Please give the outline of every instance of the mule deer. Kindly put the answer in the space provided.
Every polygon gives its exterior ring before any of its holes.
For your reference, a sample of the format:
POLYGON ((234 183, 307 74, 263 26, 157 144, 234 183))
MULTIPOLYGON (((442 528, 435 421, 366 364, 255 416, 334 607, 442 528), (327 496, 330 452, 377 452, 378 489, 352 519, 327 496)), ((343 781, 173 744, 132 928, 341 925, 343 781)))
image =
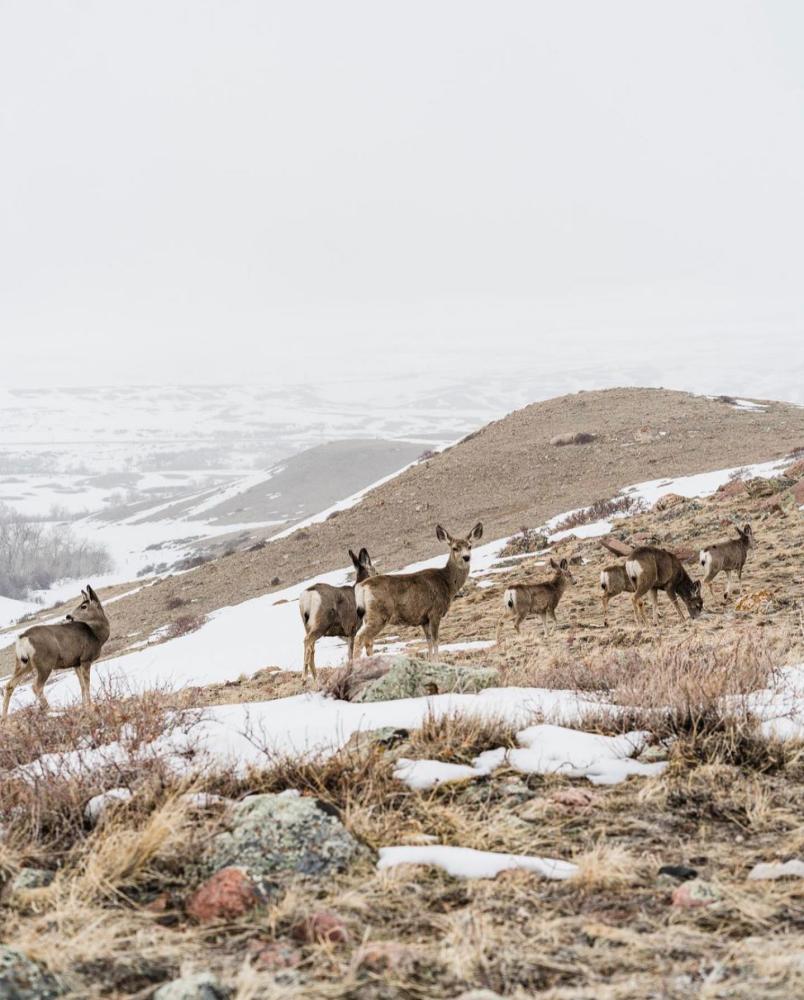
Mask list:
POLYGON ((574 584, 575 580, 569 568, 569 564, 565 558, 558 563, 551 557, 548 563, 555 572, 551 580, 533 584, 514 584, 507 588, 504 594, 504 610, 497 627, 496 641, 499 646, 502 627, 507 618, 512 620, 515 631, 519 634, 521 622, 530 614, 537 613, 541 617, 545 638, 549 638, 547 620, 549 615, 555 626, 556 622, 555 610, 568 584, 574 584))
POLYGON ((315 645, 318 639, 325 636, 346 637, 348 648, 348 660, 353 660, 354 641, 360 622, 357 615, 354 586, 377 574, 366 548, 361 548, 357 557, 350 548, 349 555, 356 571, 355 585, 340 586, 318 583, 306 589, 299 598, 299 607, 305 631, 303 679, 307 678, 308 670, 316 680, 315 655, 315 645))
POLYGON ((467 580, 469 573, 472 543, 483 536, 483 525, 478 522, 464 539, 453 537, 440 525, 436 525, 436 537, 450 546, 448 562, 441 568, 429 568, 406 574, 375 576, 355 586, 355 593, 358 615, 363 621, 356 637, 356 656, 364 649, 368 655, 372 655, 374 640, 388 624, 422 626, 427 643, 429 659, 437 658, 439 627, 453 600, 467 580))
POLYGON ((635 549, 626 561, 625 567, 634 589, 632 600, 637 624, 647 622, 644 610, 643 597, 649 592, 653 605, 653 624, 658 625, 658 590, 666 592, 682 622, 686 620, 678 604, 678 596, 683 600, 691 619, 698 618, 703 608, 700 581, 692 581, 678 558, 674 554, 657 547, 646 546, 635 549))
POLYGON ((26 676, 35 672, 36 676, 32 688, 42 709, 47 710, 48 704, 44 696, 44 688, 47 680, 53 670, 75 668, 80 685, 84 707, 91 705, 90 682, 91 665, 98 658, 110 634, 109 622, 99 599, 91 586, 87 585, 80 604, 59 624, 33 626, 21 634, 15 643, 16 665, 12 675, 5 687, 2 714, 3 719, 7 718, 12 692, 26 676))
POLYGON ((625 565, 620 563, 607 566, 601 571, 600 578, 601 597, 603 610, 603 625, 608 626, 607 611, 610 599, 626 591, 633 592, 634 587, 627 573, 625 565))
POLYGON ((700 564, 704 572, 703 582, 707 585, 710 594, 714 600, 712 581, 722 571, 726 572, 726 583, 724 601, 729 599, 732 572, 736 572, 740 591, 742 593, 742 574, 749 550, 754 543, 751 525, 747 523, 742 529, 736 526, 738 538, 714 544, 701 550, 699 554, 700 564))

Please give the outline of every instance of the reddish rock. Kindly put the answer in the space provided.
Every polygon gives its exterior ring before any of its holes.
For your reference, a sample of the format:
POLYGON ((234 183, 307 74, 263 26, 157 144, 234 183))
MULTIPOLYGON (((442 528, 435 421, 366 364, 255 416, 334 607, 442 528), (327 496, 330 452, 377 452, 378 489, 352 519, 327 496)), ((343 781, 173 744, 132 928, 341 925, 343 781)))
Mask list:
POLYGON ((344 922, 340 916, 330 911, 321 910, 313 912, 295 924, 290 931, 295 939, 304 943, 317 943, 346 944, 349 939, 349 932, 344 922))
POLYGON ((791 490, 794 499, 797 505, 804 505, 804 478, 795 483, 791 490))
POLYGON ((247 951, 253 966, 260 971, 272 971, 293 968, 299 965, 302 960, 301 952, 290 944, 284 942, 270 941, 260 938, 254 938, 248 942, 247 951))
POLYGON ((681 908, 698 908, 710 905, 718 900, 718 896, 711 884, 699 879, 694 879, 685 882, 675 888, 672 894, 672 905, 681 908))
POLYGON ((798 460, 793 464, 785 469, 784 472, 785 477, 795 480, 799 480, 804 478, 804 458, 798 460))
POLYGON ((582 810, 590 808, 594 802, 594 796, 590 791, 580 788, 568 788, 555 791, 549 797, 551 802, 568 811, 582 810))
POLYGON ((237 867, 227 867, 221 869, 204 882, 196 891, 185 908, 189 916, 201 923, 236 919, 246 914, 261 902, 260 894, 244 869, 237 867))
POLYGON ((733 479, 722 485, 718 488, 715 495, 720 498, 726 498, 736 496, 746 492, 746 485, 744 480, 740 479, 733 479))
POLYGON ((398 942, 392 941, 368 942, 361 948, 357 956, 358 967, 372 972, 380 973, 399 968, 403 963, 409 953, 407 948, 398 942))

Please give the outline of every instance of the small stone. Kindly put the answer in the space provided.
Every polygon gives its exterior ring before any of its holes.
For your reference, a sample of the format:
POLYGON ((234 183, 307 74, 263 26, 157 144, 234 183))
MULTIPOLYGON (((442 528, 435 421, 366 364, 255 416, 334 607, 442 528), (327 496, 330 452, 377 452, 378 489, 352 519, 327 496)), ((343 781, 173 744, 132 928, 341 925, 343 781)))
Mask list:
POLYGON ((485 989, 471 989, 459 995, 455 1000, 505 1000, 501 995, 491 990, 485 989))
POLYGON ((52 1000, 62 994, 63 990, 57 979, 23 953, 0 944, 0 998, 8 998, 8 1000, 52 1000))
POLYGON ((241 917, 253 909, 263 901, 262 895, 243 868, 231 866, 221 869, 204 882, 196 891, 188 902, 186 909, 189 916, 201 923, 207 923, 220 920, 231 920, 241 917))
POLYGON ((343 944, 347 943, 349 939, 348 929, 340 916, 330 911, 323 910, 312 913, 292 926, 291 933, 294 939, 307 944, 316 943, 343 944))
POLYGON ((48 870, 32 867, 23 867, 12 877, 8 889, 12 893, 45 887, 51 884, 54 877, 54 873, 48 870))
POLYGON ((711 884, 700 879, 693 879, 684 882, 675 889, 672 894, 672 905, 681 908, 698 908, 710 905, 719 899, 719 895, 711 884))
POLYGON ((791 859, 786 862, 759 863, 752 868, 748 875, 749 880, 773 880, 790 877, 804 878, 804 861, 797 859, 791 859))
POLYGON ((586 810, 590 808, 594 803, 595 796, 589 791, 584 788, 570 788, 560 789, 552 793, 549 798, 552 803, 568 811, 586 810))
POLYGON ((267 941, 261 938, 255 938, 248 942, 247 949, 252 965, 260 971, 275 971, 297 967, 302 962, 302 953, 287 942, 273 941, 267 941))
POLYGON ((209 973, 199 973, 174 980, 159 987, 153 995, 153 1000, 228 1000, 231 994, 209 973))
POLYGON ((109 808, 119 803, 128 801, 133 797, 130 789, 123 787, 108 790, 95 796, 88 801, 84 810, 85 819, 93 826, 102 821, 109 808))
POLYGON ((659 868, 658 874, 670 876, 681 881, 688 881, 697 878, 698 874, 697 870, 691 867, 682 865, 665 865, 659 868))
POLYGON ((409 949, 398 942, 392 941, 378 941, 368 943, 361 948, 357 956, 357 963, 358 967, 372 972, 379 973, 385 972, 399 968, 409 955, 409 949))
POLYGON ((655 511, 664 511, 686 503, 687 498, 675 493, 668 493, 659 497, 654 504, 655 511))
POLYGON ((644 749, 639 755, 637 759, 641 762, 646 763, 654 763, 667 760, 668 756, 667 749, 660 744, 651 744, 644 749))

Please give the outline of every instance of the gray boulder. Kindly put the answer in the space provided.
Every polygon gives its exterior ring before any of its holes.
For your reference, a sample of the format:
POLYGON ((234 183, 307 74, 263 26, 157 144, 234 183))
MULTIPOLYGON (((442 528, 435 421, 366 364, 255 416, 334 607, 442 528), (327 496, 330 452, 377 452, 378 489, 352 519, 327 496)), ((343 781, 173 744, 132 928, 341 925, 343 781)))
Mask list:
POLYGON ((218 981, 209 973, 201 973, 177 979, 163 985, 153 994, 153 1000, 227 1000, 230 995, 230 991, 220 985, 218 981))
POLYGON ((22 867, 12 878, 9 885, 9 891, 13 893, 19 891, 40 888, 47 886, 53 881, 54 873, 48 870, 32 867, 22 867))
POLYGON ((374 702, 423 696, 451 692, 475 693, 486 688, 494 686, 499 682, 499 672, 493 668, 445 664, 403 655, 389 657, 388 669, 380 676, 369 680, 352 694, 352 700, 358 702, 374 702))
POLYGON ((241 866, 267 895, 278 888, 282 875, 305 875, 317 877, 346 869, 355 860, 368 856, 368 850, 349 833, 336 815, 326 809, 315 799, 301 796, 295 792, 249 796, 232 808, 230 816, 231 829, 214 838, 205 862, 207 874, 229 866, 241 866))
POLYGON ((23 954, 0 944, 0 999, 5 1000, 52 1000, 62 994, 63 990, 54 976, 23 954))

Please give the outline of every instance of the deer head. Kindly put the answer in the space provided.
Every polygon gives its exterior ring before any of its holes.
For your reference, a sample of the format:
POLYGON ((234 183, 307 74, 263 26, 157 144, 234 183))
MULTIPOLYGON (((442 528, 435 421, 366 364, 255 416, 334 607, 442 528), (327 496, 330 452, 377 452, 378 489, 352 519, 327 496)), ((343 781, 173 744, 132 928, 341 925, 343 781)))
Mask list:
POLYGON ((367 549, 363 546, 357 555, 349 548, 349 555, 356 572, 356 582, 359 583, 372 576, 377 575, 377 571, 373 565, 367 549))
POLYGON ((458 564, 464 563, 468 566, 470 560, 473 541, 480 539, 483 533, 483 524, 479 522, 471 529, 466 538, 454 537, 439 524, 436 528, 436 537, 441 541, 447 542, 450 549, 450 560, 458 564))
POLYGON ((561 577, 566 583, 573 584, 576 582, 574 577, 571 572, 567 558, 562 558, 558 563, 551 557, 548 564, 553 568, 557 575, 561 577))
POLYGON ((75 622, 86 624, 95 634, 102 634, 104 630, 108 631, 109 626, 107 617, 97 595, 90 585, 87 585, 85 590, 81 591, 82 598, 81 603, 74 608, 73 612, 66 615, 66 621, 75 622))

